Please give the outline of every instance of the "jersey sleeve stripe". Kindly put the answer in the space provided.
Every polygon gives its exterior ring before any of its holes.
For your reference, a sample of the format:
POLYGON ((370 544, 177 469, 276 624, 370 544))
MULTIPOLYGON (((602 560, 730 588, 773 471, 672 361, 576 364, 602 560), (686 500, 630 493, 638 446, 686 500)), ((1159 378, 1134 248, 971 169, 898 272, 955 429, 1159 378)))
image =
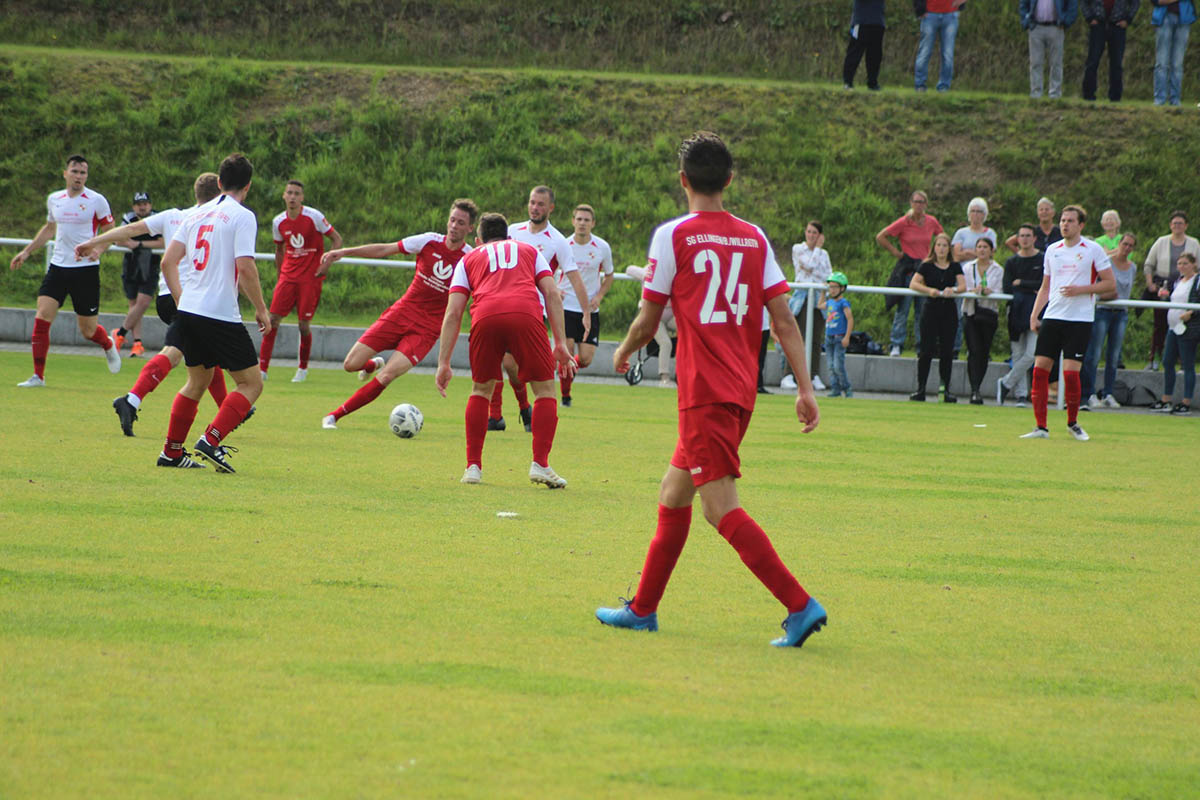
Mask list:
POLYGON ((667 295, 649 288, 644 288, 642 294, 643 298, 661 305, 666 305, 669 301, 669 295, 667 295))

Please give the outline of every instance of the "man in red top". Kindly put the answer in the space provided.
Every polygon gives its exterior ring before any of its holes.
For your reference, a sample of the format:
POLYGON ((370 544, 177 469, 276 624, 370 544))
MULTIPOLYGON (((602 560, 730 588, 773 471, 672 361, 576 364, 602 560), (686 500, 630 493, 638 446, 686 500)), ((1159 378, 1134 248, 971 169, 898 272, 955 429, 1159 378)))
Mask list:
POLYGON ((532 430, 533 459, 529 475, 531 481, 552 488, 564 488, 567 482, 547 464, 558 420, 555 386, 555 360, 563 375, 574 375, 576 364, 566 347, 561 297, 549 264, 534 246, 508 239, 508 223, 501 214, 492 213, 481 216, 478 232, 480 245, 456 265, 441 331, 436 384, 443 397, 453 374, 450 361, 468 299, 473 296, 469 350, 473 387, 465 411, 467 466, 461 482, 473 484, 481 483, 481 455, 487 431, 489 404, 495 383, 502 378, 502 362, 506 353, 511 353, 519 366, 519 379, 531 386, 535 397, 532 430), (548 318, 554 342, 553 350, 546 339, 543 314, 548 318))
POLYGON ((777 646, 798 646, 828 621, 823 607, 806 593, 779 558, 766 534, 740 506, 735 481, 740 475, 739 447, 755 406, 762 317, 764 303, 799 384, 795 410, 806 434, 817 427, 819 415, 806 363, 803 339, 787 304, 788 287, 763 230, 724 211, 721 194, 732 178, 732 155, 717 134, 700 131, 685 141, 680 150, 680 180, 688 199, 689 214, 659 226, 652 239, 642 307, 613 358, 618 373, 629 370, 628 359, 652 338, 667 302, 672 304, 678 329, 677 362, 679 439, 660 487, 657 530, 646 558, 636 595, 618 608, 599 608, 595 614, 602 623, 623 628, 657 631, 657 606, 689 533, 693 499, 698 490, 705 518, 735 548, 742 560, 789 612, 783 624, 785 635, 771 642, 777 646))
MULTIPOLYGON (((929 258, 933 236, 944 231, 936 217, 926 213, 928 199, 923 191, 913 191, 910 200, 910 211, 876 234, 877 243, 898 259, 888 282, 888 286, 907 288, 921 263, 929 258), (899 249, 889 240, 894 237, 901 244, 899 249)), ((900 295, 888 295, 885 304, 888 309, 895 308, 890 340, 890 356, 899 356, 907 336, 907 321, 910 304, 914 309, 915 347, 919 350, 921 341, 920 322, 925 300, 924 296, 900 295)))
POLYGON ((463 257, 473 249, 465 241, 478 215, 478 208, 472 200, 460 198, 454 201, 450 210, 445 235, 430 232, 407 237, 398 242, 365 245, 331 251, 322 258, 323 268, 344 257, 383 258, 399 253, 416 255, 416 274, 404 295, 379 317, 348 352, 343 364, 345 371, 356 371, 366 384, 337 409, 323 419, 322 428, 336 429, 338 420, 376 399, 390 383, 423 359, 438 338, 454 269, 463 257), (386 350, 395 350, 386 363, 377 353, 386 350))
POLYGON ((263 335, 259 360, 262 377, 266 379, 279 324, 293 309, 297 310, 300 339, 298 369, 291 382, 303 382, 307 376, 308 362, 312 344, 311 321, 318 306, 328 263, 323 260, 324 237, 328 237, 334 249, 341 248, 342 238, 320 211, 304 205, 303 184, 297 180, 289 180, 283 194, 286 210, 275 217, 272 224, 278 275, 270 306, 271 328, 263 335))

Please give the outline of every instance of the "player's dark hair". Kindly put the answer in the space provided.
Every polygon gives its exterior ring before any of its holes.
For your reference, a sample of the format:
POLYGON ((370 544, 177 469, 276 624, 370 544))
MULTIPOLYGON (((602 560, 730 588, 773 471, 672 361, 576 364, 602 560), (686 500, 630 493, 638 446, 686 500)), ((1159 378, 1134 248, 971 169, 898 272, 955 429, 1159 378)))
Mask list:
POLYGON ((473 200, 466 198, 460 198, 454 200, 452 204, 452 210, 456 209, 461 210, 468 214, 471 225, 475 223, 479 215, 479 210, 477 205, 473 200))
POLYGON ((555 204, 555 193, 551 188, 545 185, 537 185, 531 190, 530 194, 544 194, 548 196, 551 205, 555 204))
POLYGON ((237 191, 246 187, 250 184, 253 174, 253 168, 250 161, 242 153, 232 153, 223 160, 219 166, 218 173, 220 184, 223 191, 237 191))
POLYGON ((1182 210, 1178 209, 1173 211, 1172 211, 1169 217, 1169 222, 1174 220, 1176 218, 1182 218, 1186 225, 1188 218, 1186 213, 1182 210))
POLYGON ((483 214, 480 218, 478 228, 478 236, 482 242, 486 243, 508 238, 508 223, 505 217, 499 213, 492 212, 483 214))
POLYGON ((729 149, 717 134, 707 131, 698 131, 683 142, 679 149, 680 170, 685 174, 692 190, 700 194, 711 195, 720 193, 729 181, 733 170, 733 160, 729 149))
POLYGON ((206 172, 199 175, 195 180, 193 189, 195 198, 198 204, 203 204, 213 199, 221 193, 218 177, 216 173, 206 172))
POLYGON ((1037 227, 1034 223, 1027 222, 1021 223, 1018 227, 1018 233, 1024 229, 1029 229, 1032 234, 1036 236, 1037 232, 1037 227))
POLYGON ((806 226, 812 226, 819 231, 817 233, 823 233, 823 228, 822 223, 817 220, 813 219, 808 222, 806 226))
POLYGON ((590 214, 594 223, 596 219, 596 215, 593 207, 588 204, 580 204, 575 207, 573 214, 580 211, 584 211, 590 214))
POLYGON ((1072 204, 1066 206, 1062 209, 1062 213, 1065 213, 1069 211, 1073 211, 1077 214, 1077 218, 1080 225, 1085 224, 1087 217, 1087 213, 1081 206, 1072 204))
POLYGON ((303 190, 305 185, 300 181, 295 179, 292 179, 287 181, 286 185, 294 185, 303 190))
POLYGON ((67 167, 76 163, 81 163, 87 165, 88 163, 87 159, 82 154, 72 154, 67 159, 66 163, 67 167))

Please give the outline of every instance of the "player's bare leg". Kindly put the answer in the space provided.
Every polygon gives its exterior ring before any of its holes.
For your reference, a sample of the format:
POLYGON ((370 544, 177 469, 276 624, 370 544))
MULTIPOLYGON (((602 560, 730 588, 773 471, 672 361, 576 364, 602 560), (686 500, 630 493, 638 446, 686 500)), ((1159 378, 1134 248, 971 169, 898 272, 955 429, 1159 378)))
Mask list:
MULTIPOLYGON (((573 382, 573 376, 560 375, 559 380, 562 403, 563 407, 570 407, 572 403, 571 390, 573 382)), ((568 351, 578 364, 577 347, 574 339, 568 337, 565 341, 565 345, 568 351)))
POLYGON ((543 381, 530 381, 528 385, 532 389, 535 399, 531 423, 533 458, 529 476, 531 481, 545 485, 550 488, 565 488, 567 481, 550 468, 548 460, 558 422, 557 403, 554 379, 543 381))
POLYGON ((360 372, 365 370, 368 375, 382 367, 383 363, 373 363, 379 352, 360 342, 356 342, 347 353, 343 363, 344 370, 348 372, 360 372))
POLYGON ((302 382, 306 380, 308 364, 312 346, 311 320, 301 319, 298 322, 299 337, 298 354, 298 369, 291 382, 302 382))
MULTIPOLYGON (((586 368, 592 362, 597 346, 583 342, 577 343, 572 339, 568 338, 565 342, 568 350, 575 359, 578 369, 586 368)), ((571 389, 573 382, 573 377, 560 376, 560 383, 562 402, 563 406, 569 407, 572 403, 571 389)))
MULTIPOLYGON (((135 346, 142 341, 142 322, 145 314, 154 298, 149 295, 139 292, 134 300, 129 301, 127 314, 120 328, 132 334, 135 341, 135 346)), ((123 341, 122 337, 114 336, 114 342, 119 349, 123 341)), ((141 355, 144 351, 135 348, 130 354, 135 356, 141 355)))
POLYGON ((115 344, 109 334, 98 322, 98 315, 83 316, 79 315, 77 319, 78 329, 83 337, 92 341, 103 348, 110 372, 115 373, 119 372, 121 367, 121 359, 115 344))
POLYGON ((475 381, 467 403, 464 416, 467 466, 461 481, 468 484, 481 483, 482 451, 488 428, 488 411, 493 391, 498 385, 502 386, 502 381, 490 380, 482 382, 475 381))
MULTIPOLYGON (((375 400, 392 381, 409 371, 413 366, 413 362, 401 352, 394 352, 385 364, 374 372, 372 377, 337 409, 322 419, 322 427, 326 429, 336 429, 337 420, 375 400)), ((344 361, 344 368, 348 371, 355 370, 354 364, 362 365, 373 361, 377 352, 357 342, 344 361), (356 356, 355 351, 359 348, 363 348, 356 356)))
POLYGON ((532 408, 529 403, 526 385, 519 377, 518 366, 510 352, 506 353, 502 363, 502 368, 507 376, 514 395, 518 403, 520 417, 525 427, 526 432, 532 432, 532 408))
POLYGON ((259 366, 262 380, 266 379, 273 350, 279 327, 283 317, 274 313, 270 313, 270 328, 263 333, 260 349, 259 366))

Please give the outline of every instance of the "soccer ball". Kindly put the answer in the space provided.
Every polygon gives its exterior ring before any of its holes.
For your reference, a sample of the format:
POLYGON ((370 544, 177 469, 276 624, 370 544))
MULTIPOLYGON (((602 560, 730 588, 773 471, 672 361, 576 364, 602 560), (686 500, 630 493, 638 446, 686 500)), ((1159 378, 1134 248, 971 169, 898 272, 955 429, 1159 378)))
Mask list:
POLYGON ((393 433, 400 438, 413 438, 419 433, 423 425, 423 416, 421 412, 416 406, 403 402, 392 410, 389 419, 389 426, 393 433))

